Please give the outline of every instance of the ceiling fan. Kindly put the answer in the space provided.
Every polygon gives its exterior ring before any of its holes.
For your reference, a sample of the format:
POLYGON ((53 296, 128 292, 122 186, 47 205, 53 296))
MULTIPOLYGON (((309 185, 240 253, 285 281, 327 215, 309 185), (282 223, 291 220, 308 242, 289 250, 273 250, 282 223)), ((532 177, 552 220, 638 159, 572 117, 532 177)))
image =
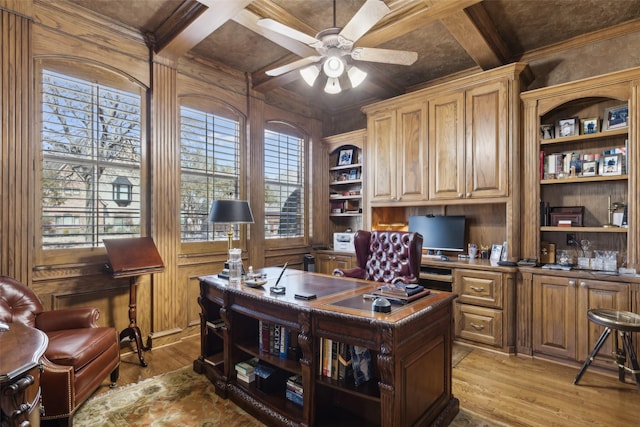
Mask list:
POLYGON ((322 69, 328 78, 325 88, 326 93, 339 93, 341 89, 339 79, 346 69, 352 87, 356 87, 365 79, 367 74, 355 66, 347 63, 345 57, 350 56, 353 60, 404 65, 412 65, 417 59, 417 52, 375 48, 353 47, 357 41, 390 11, 386 4, 380 0, 367 0, 346 25, 343 29, 336 27, 336 0, 333 1, 333 27, 320 31, 315 38, 269 18, 258 19, 258 24, 262 27, 298 41, 316 49, 318 55, 314 55, 265 71, 268 76, 278 76, 300 68, 301 77, 312 87, 320 72, 320 67, 318 63, 322 62, 322 69))

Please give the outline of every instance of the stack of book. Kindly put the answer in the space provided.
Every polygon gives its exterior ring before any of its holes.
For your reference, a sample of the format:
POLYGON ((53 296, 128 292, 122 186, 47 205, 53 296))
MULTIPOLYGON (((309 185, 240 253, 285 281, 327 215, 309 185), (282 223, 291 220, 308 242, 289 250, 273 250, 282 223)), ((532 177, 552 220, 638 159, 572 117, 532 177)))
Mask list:
POLYGON ((244 362, 237 363, 235 366, 236 374, 236 378, 240 381, 244 382, 245 384, 249 384, 255 381, 255 367, 258 362, 258 358, 253 358, 244 362))
POLYGON ((286 385, 286 398, 299 406, 303 406, 303 395, 302 376, 299 374, 290 376, 287 380, 286 385))
POLYGON ((393 284, 386 284, 379 287, 373 294, 379 296, 387 297, 390 301, 395 302, 406 303, 422 297, 429 294, 431 290, 425 289, 422 285, 416 284, 407 284, 403 282, 397 282, 393 284))
POLYGON ((259 325, 259 352, 262 354, 269 354, 284 359, 290 358, 295 359, 297 352, 297 333, 296 333, 281 325, 274 324, 260 320, 259 325))

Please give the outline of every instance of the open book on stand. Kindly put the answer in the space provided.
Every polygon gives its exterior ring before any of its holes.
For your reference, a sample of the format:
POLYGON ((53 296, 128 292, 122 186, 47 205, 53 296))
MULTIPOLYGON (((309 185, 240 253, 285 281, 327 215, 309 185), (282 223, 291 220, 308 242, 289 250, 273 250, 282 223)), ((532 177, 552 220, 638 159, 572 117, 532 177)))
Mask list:
POLYGON ((372 293, 374 295, 392 298, 392 299, 406 303, 430 294, 430 289, 425 289, 422 285, 416 284, 408 284, 401 282, 397 282, 393 284, 386 284, 379 287, 376 291, 372 293))

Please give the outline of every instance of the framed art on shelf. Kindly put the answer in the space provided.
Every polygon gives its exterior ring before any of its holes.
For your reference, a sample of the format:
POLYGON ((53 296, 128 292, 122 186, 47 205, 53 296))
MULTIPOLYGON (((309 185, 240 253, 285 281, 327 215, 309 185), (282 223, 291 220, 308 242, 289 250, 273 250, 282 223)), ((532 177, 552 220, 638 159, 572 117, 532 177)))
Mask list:
POLYGON ((597 118, 590 118, 588 119, 582 119, 580 120, 581 126, 581 134, 585 135, 590 134, 594 134, 599 132, 599 119, 597 118))
POLYGON ((605 109, 604 113, 603 128, 605 130, 610 130, 628 127, 628 105, 625 104, 605 109))
POLYGON ((610 154, 602 156, 603 162, 602 175, 620 175, 622 172, 621 164, 622 162, 622 154, 610 154))
POLYGON ((597 162, 595 161, 583 161, 582 166, 582 176, 596 176, 597 174, 597 162))
POLYGON ((353 149, 342 149, 344 150, 340 150, 338 160, 338 166, 343 166, 352 164, 354 151, 353 149))
POLYGON ((578 134, 577 131, 578 130, 577 126, 578 118, 568 118, 566 119, 560 119, 558 122, 558 129, 559 137, 563 137, 574 136, 578 134))
POLYGON ((501 259, 503 246, 499 244, 493 244, 492 247, 490 255, 490 261, 492 265, 496 265, 501 259))
POLYGON ((555 128, 553 124, 542 124, 540 127, 540 135, 542 139, 551 139, 555 138, 555 128))

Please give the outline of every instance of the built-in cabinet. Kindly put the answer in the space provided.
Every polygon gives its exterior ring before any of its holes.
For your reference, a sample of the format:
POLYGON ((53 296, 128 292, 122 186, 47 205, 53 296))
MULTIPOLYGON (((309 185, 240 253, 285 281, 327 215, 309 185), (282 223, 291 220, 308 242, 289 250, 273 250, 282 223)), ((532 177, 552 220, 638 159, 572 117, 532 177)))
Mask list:
MULTIPOLYGON (((547 263, 569 262, 574 268, 569 271, 524 268, 517 288, 517 352, 564 361, 584 362, 602 331, 602 327, 588 321, 587 311, 592 308, 609 308, 626 311, 637 310, 636 291, 639 280, 634 276, 617 275, 618 267, 639 268, 638 214, 639 206, 637 174, 638 156, 638 116, 640 68, 623 71, 522 93, 524 112, 523 206, 528 220, 522 223, 522 257, 542 259, 547 263), (607 252, 615 255, 615 264, 608 269, 594 261, 598 255, 607 252), (613 211, 627 214, 624 226, 611 226, 613 211), (572 224, 568 227, 556 222, 563 219, 572 224), (550 212, 560 213, 552 218, 550 212)), ((611 362, 612 341, 608 339, 594 364, 612 370, 618 367, 611 362)))
MULTIPOLYGON (((449 214, 449 207, 455 205, 457 214, 470 215, 475 212, 464 212, 464 206, 489 204, 497 215, 492 216, 489 227, 501 227, 500 233, 511 249, 510 257, 519 257, 521 214, 520 181, 521 147, 519 93, 533 77, 526 64, 515 63, 506 66, 426 88, 364 107, 363 111, 367 114, 367 143, 365 147, 367 186, 367 212, 369 221, 364 224, 370 229, 406 226, 409 215, 424 214, 411 209, 418 207, 434 208, 428 214, 449 214)), ((481 227, 488 219, 480 217, 473 220, 473 226, 481 227)))
POLYGON ((515 353, 515 279, 516 275, 513 269, 508 270, 456 268, 454 272, 453 289, 458 296, 456 301, 455 316, 456 321, 455 330, 456 339, 474 344, 478 344, 509 353, 515 353))
POLYGON ((507 108, 508 102, 508 83, 506 79, 459 92, 437 96, 429 100, 429 158, 431 159, 429 171, 429 200, 439 200, 503 197, 508 195, 509 148, 508 144, 509 116, 507 108))
MULTIPOLYGON (((587 358, 604 328, 588 320, 587 311, 592 308, 602 308, 628 311, 632 310, 632 290, 637 279, 626 280, 619 276, 598 277, 597 273, 585 272, 541 272, 540 269, 527 268, 522 270, 523 280, 520 290, 523 294, 530 294, 531 305, 523 307, 522 315, 531 312, 531 347, 521 346, 519 352, 566 362, 570 361, 582 363, 587 358)), ((616 371, 617 365, 613 364, 613 339, 608 339, 592 364, 607 369, 616 371)), ((518 340, 521 345, 525 343, 520 336, 518 340)))
POLYGON ((370 143, 367 147, 369 163, 367 168, 369 187, 369 201, 373 203, 379 202, 387 203, 421 201, 427 198, 428 190, 427 185, 428 167, 426 136, 427 121, 426 116, 426 103, 421 101, 395 107, 369 116, 368 121, 369 139, 370 143))
POLYGON ((355 253, 345 253, 326 250, 317 250, 315 257, 315 271, 319 273, 330 274, 337 268, 344 269, 348 269, 356 267, 356 258, 355 253))

